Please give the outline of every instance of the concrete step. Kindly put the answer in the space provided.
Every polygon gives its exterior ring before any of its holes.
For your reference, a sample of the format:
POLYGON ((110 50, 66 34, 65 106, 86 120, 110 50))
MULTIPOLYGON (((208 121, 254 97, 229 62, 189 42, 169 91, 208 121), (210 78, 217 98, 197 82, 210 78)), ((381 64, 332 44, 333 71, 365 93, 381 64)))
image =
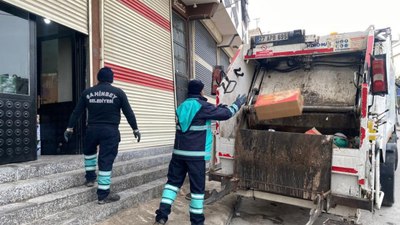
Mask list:
MULTIPOLYGON (((59 174, 53 174, 47 176, 18 181, 11 183, 0 184, 0 206, 8 204, 22 201, 44 195, 68 189, 74 187, 83 185, 85 181, 84 176, 85 172, 83 168, 59 174)), ((136 171, 168 163, 172 154, 168 153, 166 154, 140 158, 131 160, 121 161, 115 164, 113 170, 113 181, 116 177, 136 171)))
MULTIPOLYGON (((89 202, 89 203, 54 214, 32 222, 30 222, 24 224, 39 225, 76 225, 93 224, 106 218, 114 214, 123 209, 131 207, 156 197, 159 197, 166 181, 165 177, 160 179, 156 180, 137 187, 125 190, 118 193, 121 197, 119 201, 102 205, 98 205, 96 201, 89 202)), ((135 215, 132 215, 132 219, 135 220, 135 215)))
MULTIPOLYGON (((90 207, 78 212, 82 213, 90 210, 97 204, 97 197, 96 193, 97 187, 89 188, 85 186, 80 186, 30 199, 26 201, 7 205, 0 207, 0 224, 28 224, 33 221, 43 218, 41 221, 45 221, 44 217, 61 212, 60 214, 64 215, 65 211, 69 211, 76 212, 74 207, 80 207, 90 202, 90 207)), ((112 181, 111 192, 133 193, 139 194, 142 187, 155 188, 152 184, 154 180, 162 180, 159 182, 165 183, 168 164, 163 164, 163 165, 152 167, 152 168, 131 173, 116 177, 112 181)), ((130 202, 121 201, 122 205, 118 205, 118 209, 130 204, 130 202)), ((108 215, 102 212, 106 207, 94 212, 95 214, 108 215)), ((147 196, 146 194, 143 196, 134 197, 146 200, 147 196)), ((58 223, 46 223, 49 224, 60 224, 58 223)), ((122 200, 124 198, 122 194, 121 196, 122 200)), ((127 197, 132 198, 129 196, 124 196, 127 197)))
MULTIPOLYGON (((53 174, 62 173, 83 168, 83 155, 60 155, 56 156, 52 156, 39 156, 39 159, 35 161, 21 163, 15 164, 8 164, 0 166, 0 184, 5 183, 13 182, 21 180, 25 180, 37 177, 41 177, 46 176, 53 174)), ((169 153, 173 150, 171 146, 164 147, 155 147, 137 150, 127 151, 123 151, 119 152, 115 162, 127 161, 128 160, 163 154, 169 153)))

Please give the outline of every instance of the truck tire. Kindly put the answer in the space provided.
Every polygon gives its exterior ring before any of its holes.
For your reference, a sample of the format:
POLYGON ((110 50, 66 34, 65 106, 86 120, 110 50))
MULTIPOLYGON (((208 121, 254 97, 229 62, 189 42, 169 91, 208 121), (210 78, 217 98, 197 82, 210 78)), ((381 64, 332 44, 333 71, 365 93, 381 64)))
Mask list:
POLYGON ((397 171, 398 161, 398 150, 396 147, 395 156, 395 171, 397 171))
POLYGON ((396 151, 389 151, 394 150, 392 145, 388 144, 387 148, 389 147, 393 148, 388 150, 386 153, 386 159, 385 163, 381 163, 380 166, 380 177, 381 189, 384 193, 384 198, 382 204, 384 206, 389 206, 389 207, 393 205, 395 197, 395 164, 396 156, 395 158, 395 153, 397 153, 397 148, 396 146, 396 151))
POLYGON ((388 143, 387 146, 387 152, 391 152, 393 153, 394 161, 395 171, 397 170, 398 164, 398 152, 397 143, 388 143))
POLYGON ((396 149, 395 147, 393 154, 394 154, 395 161, 394 159, 395 163, 395 166, 394 164, 395 170, 396 171, 397 171, 398 161, 398 150, 396 145, 396 149))
POLYGON ((398 139, 396 130, 396 126, 394 129, 395 129, 393 133, 392 134, 391 138, 390 138, 388 143, 387 144, 387 151, 392 151, 394 153, 395 161, 395 171, 397 170, 398 162, 398 147, 397 143, 398 139))

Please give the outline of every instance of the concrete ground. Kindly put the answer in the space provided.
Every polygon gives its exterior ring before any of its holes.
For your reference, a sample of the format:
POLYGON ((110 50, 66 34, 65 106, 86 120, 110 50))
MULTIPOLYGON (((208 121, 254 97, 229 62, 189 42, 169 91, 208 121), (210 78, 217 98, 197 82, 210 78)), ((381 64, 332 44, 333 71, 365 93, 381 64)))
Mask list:
MULTIPOLYGON (((129 208, 97 224, 98 225, 151 225, 154 223, 155 211, 159 206, 160 198, 157 198, 133 208, 129 208)), ((236 201, 236 197, 233 195, 228 195, 214 204, 205 206, 205 212, 206 220, 205 224, 210 225, 225 225, 230 218, 229 218, 232 214, 234 205, 236 201)), ((185 184, 182 188, 175 202, 167 224, 170 225, 185 225, 190 224, 189 215, 189 205, 190 201, 185 199, 186 194, 190 192, 188 184, 185 184)), ((207 182, 206 190, 210 190, 214 188, 218 190, 220 185, 216 182, 207 182)))

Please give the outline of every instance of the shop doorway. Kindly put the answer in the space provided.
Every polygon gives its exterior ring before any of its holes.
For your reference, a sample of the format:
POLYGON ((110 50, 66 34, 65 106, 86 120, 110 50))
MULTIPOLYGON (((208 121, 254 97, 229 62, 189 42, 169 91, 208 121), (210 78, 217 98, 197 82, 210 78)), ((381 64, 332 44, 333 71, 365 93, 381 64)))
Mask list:
POLYGON ((83 152, 83 139, 85 116, 75 126, 76 133, 71 141, 67 144, 63 142, 63 134, 68 122, 68 118, 77 102, 80 95, 85 88, 85 79, 88 72, 86 65, 87 36, 83 34, 51 21, 46 20, 42 17, 38 16, 9 4, 0 1, 0 52, 0 164, 23 162, 37 159, 38 151, 38 138, 41 142, 41 154, 79 154, 83 152), (42 119, 37 123, 38 115, 42 119), (39 130, 41 135, 36 135, 39 130))
POLYGON ((85 46, 86 36, 71 29, 42 18, 38 17, 36 21, 37 29, 37 97, 38 119, 40 126, 40 150, 42 155, 75 154, 80 154, 83 150, 83 143, 85 116, 83 116, 75 127, 75 134, 71 140, 66 144, 63 138, 63 134, 67 126, 69 117, 78 101, 80 95, 85 88, 85 66, 86 68, 85 46))

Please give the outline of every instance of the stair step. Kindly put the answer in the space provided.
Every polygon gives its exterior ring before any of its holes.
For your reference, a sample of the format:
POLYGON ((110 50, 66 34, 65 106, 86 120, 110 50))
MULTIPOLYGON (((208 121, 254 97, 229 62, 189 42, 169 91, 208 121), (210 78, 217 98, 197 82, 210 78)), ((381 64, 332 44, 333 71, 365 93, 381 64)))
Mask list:
POLYGON ((119 201, 102 205, 98 205, 96 200, 83 205, 61 212, 54 214, 32 222, 24 224, 39 225, 78 225, 93 224, 102 220, 114 214, 123 209, 137 205, 139 203, 144 202, 156 197, 159 197, 166 181, 165 177, 137 187, 125 190, 118 193, 121 197, 119 201))
MULTIPOLYGON (((22 201, 51 193, 58 192, 70 188, 82 185, 85 181, 84 176, 85 172, 83 168, 80 169, 59 174, 54 174, 42 177, 18 181, 12 183, 0 184, 0 206, 8 204, 22 201)), ((136 171, 164 164, 170 160, 171 154, 167 152, 167 154, 153 156, 118 162, 119 163, 114 164, 113 173, 113 180, 120 176, 136 171)))
MULTIPOLYGON (((96 193, 97 187, 88 188, 84 186, 80 186, 58 192, 49 194, 31 199, 24 202, 14 203, 0 207, 0 224, 18 224, 29 223, 33 221, 55 213, 62 212, 61 214, 75 207, 79 207, 97 199, 96 193)), ((148 169, 139 171, 113 178, 111 188, 112 192, 120 192, 124 193, 128 190, 136 190, 135 187, 140 188, 138 187, 146 186, 150 181, 150 185, 155 180, 161 180, 165 183, 166 179, 165 179, 168 168, 167 164, 158 166, 148 169)))
MULTIPOLYGON (((25 180, 37 177, 49 176, 47 175, 62 173, 82 168, 83 164, 83 155, 59 155, 57 156, 39 156, 39 159, 35 161, 21 163, 15 164, 9 164, 0 166, 0 184, 13 182, 21 180, 25 180)), ((165 147, 161 147, 141 149, 140 150, 124 151, 119 152, 115 162, 127 161, 129 160, 169 153, 173 150, 171 146, 167 146, 165 147)))

